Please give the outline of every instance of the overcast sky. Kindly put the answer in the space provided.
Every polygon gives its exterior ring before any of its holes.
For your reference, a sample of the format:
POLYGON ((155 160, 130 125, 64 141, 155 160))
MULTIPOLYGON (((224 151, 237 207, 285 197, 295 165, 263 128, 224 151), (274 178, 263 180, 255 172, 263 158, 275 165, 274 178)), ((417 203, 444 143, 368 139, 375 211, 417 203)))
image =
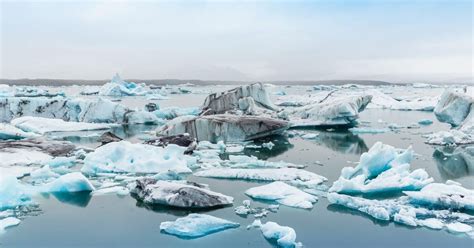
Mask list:
POLYGON ((181 79, 225 80, 315 80, 338 79, 372 79, 394 81, 413 81, 472 80, 473 60, 473 7, 471 1, 328 1, 239 3, 235 2, 110 2, 89 1, 85 3, 41 1, 29 2, 10 2, 0 0, 1 16, 0 40, 1 44, 0 78, 108 79, 117 71, 125 78, 150 79, 176 78, 181 79))

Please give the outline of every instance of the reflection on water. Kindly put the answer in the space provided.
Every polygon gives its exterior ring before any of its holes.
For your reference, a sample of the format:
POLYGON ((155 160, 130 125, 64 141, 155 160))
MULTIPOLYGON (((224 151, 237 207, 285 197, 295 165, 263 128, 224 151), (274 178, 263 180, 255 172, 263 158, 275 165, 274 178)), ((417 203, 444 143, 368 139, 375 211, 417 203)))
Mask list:
POLYGON ((338 213, 343 214, 348 214, 354 216, 358 216, 366 218, 372 221, 374 225, 384 226, 388 226, 390 222, 391 221, 386 221, 378 219, 375 218, 365 213, 349 208, 336 204, 329 204, 326 209, 329 211, 338 213))
POLYGON ((265 137, 254 141, 255 145, 261 145, 264 143, 270 142, 270 141, 276 145, 270 150, 265 148, 261 149, 252 149, 248 148, 244 149, 244 154, 248 156, 254 156, 260 159, 266 160, 266 159, 277 156, 284 153, 294 147, 294 145, 290 143, 287 137, 283 135, 272 135, 274 136, 265 137))
POLYGON ((470 175, 474 175, 474 145, 469 147, 441 147, 436 149, 433 154, 433 157, 436 163, 441 176, 445 180, 450 179, 454 179, 470 175))
POLYGON ((53 195, 56 199, 62 203, 84 208, 87 207, 92 197, 90 193, 90 192, 85 191, 83 192, 58 192, 42 195, 46 198, 50 197, 49 196, 49 195, 53 195))
POLYGON ((319 134, 316 140, 319 143, 335 151, 347 154, 354 154, 358 155, 368 151, 368 148, 366 144, 363 139, 356 135, 348 131, 335 131, 333 132, 323 131, 319 133, 319 134))

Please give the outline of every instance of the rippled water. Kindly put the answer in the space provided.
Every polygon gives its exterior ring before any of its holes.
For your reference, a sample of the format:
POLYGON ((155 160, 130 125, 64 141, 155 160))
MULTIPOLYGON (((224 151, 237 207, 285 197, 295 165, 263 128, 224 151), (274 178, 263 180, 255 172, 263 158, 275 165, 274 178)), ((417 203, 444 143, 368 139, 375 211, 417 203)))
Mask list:
MULTIPOLYGON (((83 193, 79 194, 45 195, 37 199, 43 212, 38 216, 27 218, 17 227, 9 229, 0 239, 0 243, 6 247, 271 247, 275 245, 264 239, 259 230, 244 228, 255 219, 251 216, 246 218, 236 215, 232 207, 223 208, 207 211, 212 215, 240 223, 242 227, 191 240, 184 240, 173 236, 160 233, 159 226, 162 221, 174 220, 191 212, 167 207, 146 208, 130 196, 122 197, 114 195, 92 196, 83 193)), ((270 137, 259 142, 273 141, 277 145, 272 151, 264 150, 245 150, 246 154, 273 161, 283 160, 288 162, 307 165, 306 169, 329 178, 329 184, 339 177, 341 169, 359 160, 359 156, 378 141, 400 148, 413 147, 417 155, 412 164, 412 169, 423 168, 438 182, 443 182, 448 179, 456 180, 468 188, 474 188, 474 172, 472 168, 462 167, 458 160, 446 160, 441 148, 425 144, 422 134, 449 128, 446 124, 438 123, 432 112, 406 111, 395 111, 375 109, 368 109, 361 114, 361 122, 374 127, 386 125, 383 121, 398 124, 402 126, 414 123, 422 119, 430 119, 434 121, 433 125, 412 129, 403 128, 396 132, 355 135, 345 130, 305 129, 304 132, 320 132, 316 140, 304 140, 298 137, 290 138, 279 136, 270 137)), ((464 236, 459 237, 444 231, 437 231, 424 228, 413 228, 388 222, 376 220, 364 214, 338 206, 330 205, 326 199, 321 197, 312 210, 297 209, 281 206, 277 213, 271 213, 264 219, 295 228, 297 240, 303 243, 305 247, 473 247, 473 240, 464 236)), ((243 191, 262 183, 233 180, 225 180, 201 178, 190 176, 188 180, 209 184, 211 189, 234 197, 234 207, 240 205, 243 200, 248 199, 243 191)), ((157 101, 161 106, 200 106, 206 94, 172 96, 171 100, 157 101)), ((116 133, 138 143, 143 131, 154 130, 157 126, 145 126, 138 125, 117 128, 116 133)), ((88 138, 69 137, 67 139, 79 144, 94 147, 96 137, 92 136, 88 138)), ((128 106, 141 107, 147 102, 144 98, 131 97, 121 101, 128 106)), ((253 206, 265 206, 263 202, 253 201, 253 206)), ((379 197, 391 197, 387 195, 379 197)))

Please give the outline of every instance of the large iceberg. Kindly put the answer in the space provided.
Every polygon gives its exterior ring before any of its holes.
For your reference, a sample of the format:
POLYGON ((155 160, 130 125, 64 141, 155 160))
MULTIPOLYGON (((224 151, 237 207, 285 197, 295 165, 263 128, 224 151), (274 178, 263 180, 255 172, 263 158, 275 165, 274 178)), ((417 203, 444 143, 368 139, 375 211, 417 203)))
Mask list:
POLYGON ((329 96, 328 98, 316 103, 297 108, 287 109, 279 113, 279 116, 288 116, 292 127, 305 126, 315 126, 338 125, 354 125, 360 114, 371 101, 372 97, 371 95, 362 95, 360 96, 339 97, 329 96))
POLYGON ((246 194, 253 198, 258 199, 274 201, 278 202, 280 204, 292 207, 310 209, 317 200, 318 198, 314 196, 302 191, 295 187, 289 185, 283 182, 273 182, 269 184, 248 189, 245 193, 246 194))
POLYGON ((268 181, 284 181, 294 185, 302 185, 310 187, 314 187, 328 180, 324 177, 314 173, 305 170, 293 168, 264 169, 252 169, 230 168, 217 168, 215 169, 210 169, 199 171, 193 174, 196 176, 203 177, 217 178, 232 179, 253 180, 268 181))
POLYGON ((15 97, 0 98, 0 122, 8 122, 15 118, 25 116, 30 116, 50 118, 61 119, 65 121, 106 123, 128 124, 137 123, 159 123, 158 118, 152 113, 141 110, 132 110, 122 105, 103 98, 99 98, 95 100, 77 98, 73 99, 63 98, 58 97, 52 98, 39 97, 37 98, 15 97))
POLYGON ((190 239, 191 238, 197 238, 221 231, 231 228, 238 228, 240 225, 236 223, 223 219, 208 215, 204 214, 200 214, 192 213, 185 217, 179 218, 177 220, 173 221, 162 222, 160 225, 160 230, 163 232, 177 236, 177 237, 190 239))
POLYGON ((146 90, 144 85, 137 85, 136 83, 123 81, 117 73, 112 79, 111 82, 104 84, 100 89, 98 94, 102 96, 113 96, 117 97, 124 96, 131 96, 144 95, 148 93, 148 90, 146 90))
POLYGON ((139 173, 156 173, 170 171, 178 173, 189 173, 192 171, 187 167, 187 163, 184 157, 184 152, 186 148, 175 145, 168 145, 166 148, 143 144, 134 144, 127 141, 120 141, 106 144, 98 148, 93 152, 87 154, 84 160, 84 165, 81 171, 87 174, 106 173, 124 173, 128 172, 139 173))
POLYGON ((257 108, 273 111, 278 109, 271 101, 268 93, 262 83, 253 84, 242 86, 223 92, 210 94, 205 100, 203 107, 203 111, 207 114, 221 114, 238 111, 248 114, 256 114, 257 108))
POLYGON ((278 247, 287 248, 296 248, 304 246, 296 240, 296 233, 293 228, 286 226, 281 226, 274 222, 269 221, 264 224, 262 224, 260 220, 256 220, 248 227, 255 227, 260 229, 263 235, 266 239, 276 241, 278 247))
POLYGON ((109 124, 88 123, 82 122, 67 122, 60 119, 55 119, 39 117, 25 116, 11 120, 11 124, 24 131, 28 132, 32 132, 42 134, 53 132, 61 132, 78 131, 97 130, 101 130, 108 129, 112 126, 109 124))
POLYGON ((413 155, 413 151, 411 147, 402 152, 397 151, 394 147, 377 142, 373 146, 369 151, 361 155, 359 164, 355 167, 346 167, 342 169, 339 179, 335 181, 329 191, 343 193, 372 193, 388 191, 417 190, 422 188, 433 181, 424 169, 417 169, 410 173, 410 165, 413 155))
POLYGON ((195 185, 174 182, 162 181, 158 181, 154 179, 144 178, 146 179, 140 179, 136 181, 136 187, 131 191, 141 200, 147 204, 157 204, 176 207, 187 208, 209 208, 229 205, 233 203, 233 198, 195 185))
POLYGON ((474 210, 474 190, 470 190, 465 188, 458 184, 454 183, 448 184, 437 183, 433 183, 426 186, 419 191, 412 191, 414 192, 407 191, 403 193, 408 195, 412 204, 432 206, 441 208, 450 209, 459 209, 474 210))
POLYGON ((194 117, 196 116, 183 116, 172 120, 159 130, 158 133, 164 135, 174 135, 187 133, 199 141, 207 141, 216 142, 220 141, 229 142, 236 142, 254 139, 274 134, 281 133, 289 127, 288 122, 281 120, 263 117, 251 116, 241 116, 235 115, 223 114, 221 115, 213 115, 194 117))

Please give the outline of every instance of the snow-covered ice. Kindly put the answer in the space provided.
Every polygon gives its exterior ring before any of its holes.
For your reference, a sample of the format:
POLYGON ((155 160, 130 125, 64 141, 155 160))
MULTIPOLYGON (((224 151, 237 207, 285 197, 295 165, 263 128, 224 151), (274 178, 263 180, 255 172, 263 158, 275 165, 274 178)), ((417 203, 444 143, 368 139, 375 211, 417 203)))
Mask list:
POLYGON ((220 218, 205 214, 200 214, 192 213, 185 217, 178 218, 174 221, 161 222, 160 226, 160 230, 166 233, 174 235, 178 237, 187 239, 192 238, 197 238, 228 229, 233 228, 238 228, 240 225, 237 223, 233 222, 220 218))
POLYGON ((291 186, 283 182, 272 182, 272 183, 248 189, 245 193, 251 197, 257 199, 276 201, 280 204, 292 207, 310 209, 317 200, 318 198, 314 196, 304 192, 293 186, 291 186))
POLYGON ((39 134, 43 134, 53 132, 67 132, 78 131, 97 130, 101 130, 108 129, 112 126, 109 124, 88 123, 84 122, 67 122, 60 119, 45 118, 41 117, 24 116, 12 120, 11 124, 20 129, 27 132, 33 132, 39 134))
POLYGON ((449 184, 435 183, 431 183, 423 188, 419 191, 407 191, 403 193, 408 195, 411 203, 415 204, 422 205, 434 206, 443 208, 458 209, 474 210, 474 190, 467 189, 457 184, 453 183, 449 184))

